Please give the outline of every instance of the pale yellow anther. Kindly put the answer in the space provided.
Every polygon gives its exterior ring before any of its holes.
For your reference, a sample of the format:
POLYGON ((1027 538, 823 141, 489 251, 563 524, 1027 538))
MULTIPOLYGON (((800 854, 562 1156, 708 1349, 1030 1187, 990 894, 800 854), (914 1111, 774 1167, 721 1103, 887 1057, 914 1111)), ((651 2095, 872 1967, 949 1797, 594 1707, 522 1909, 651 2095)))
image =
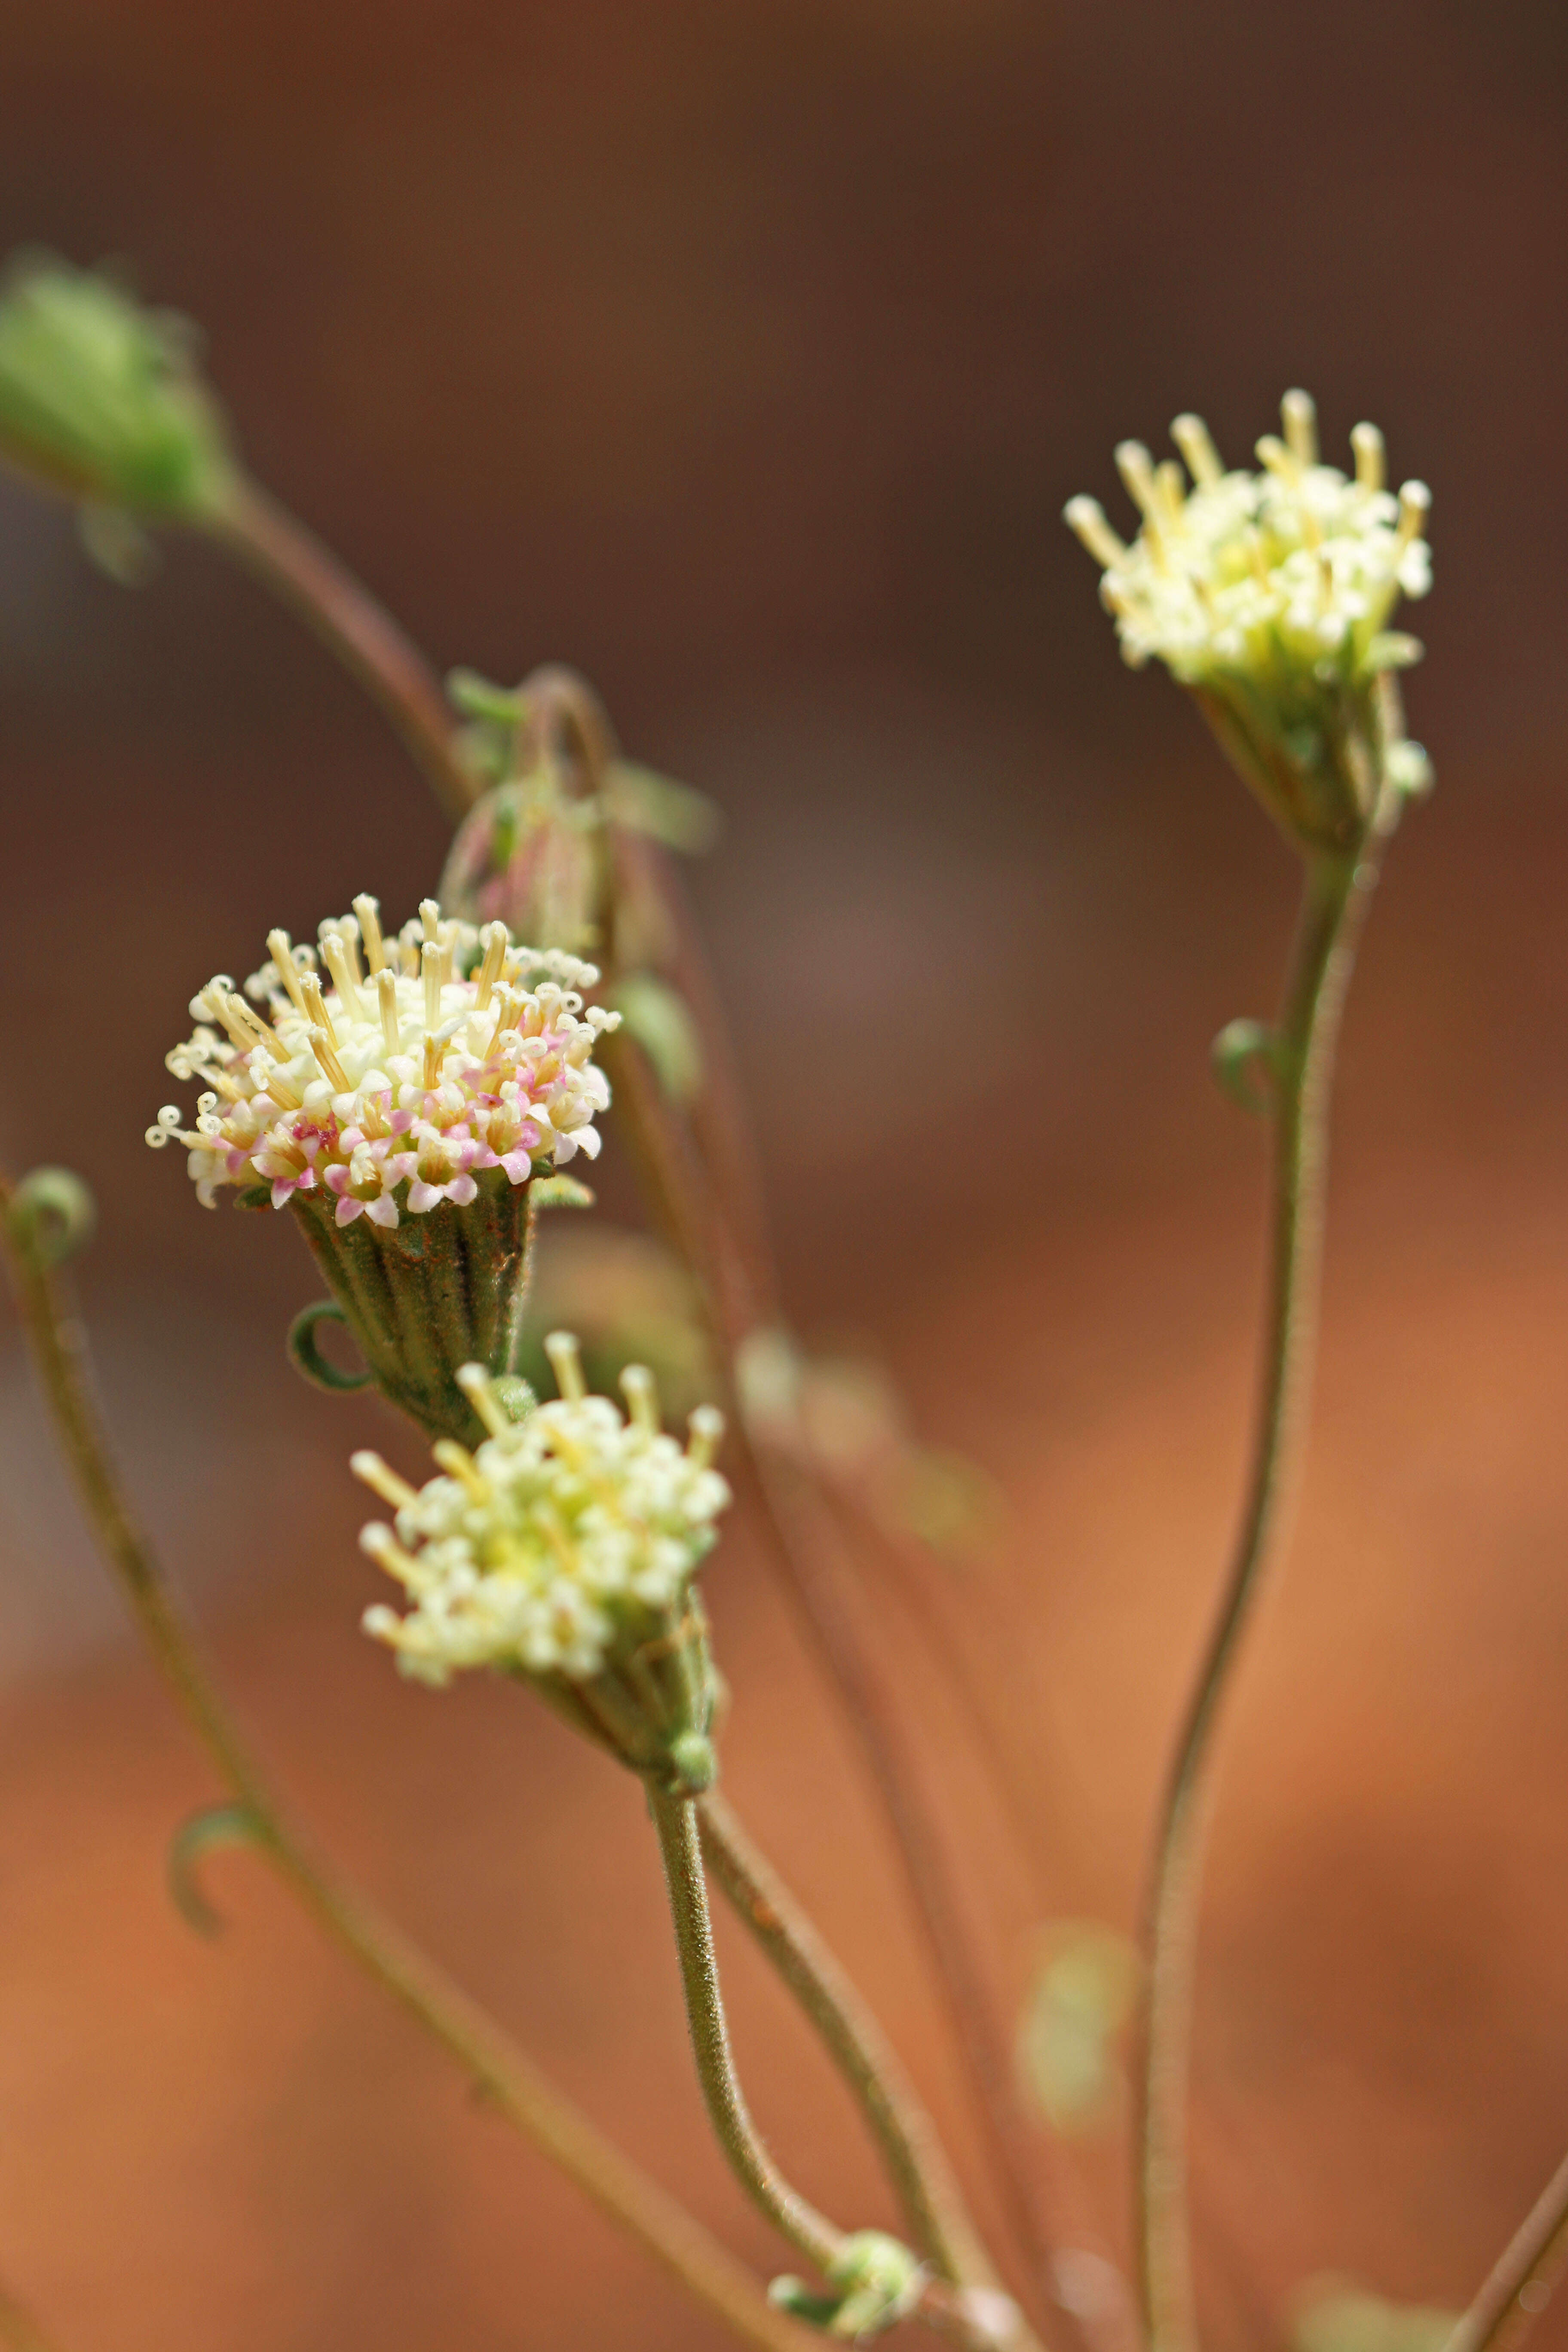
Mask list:
POLYGON ((353 1474, 374 1491, 393 1508, 401 1509, 417 1500, 417 1490, 395 1473, 376 1452, 363 1448, 351 1455, 350 1467, 353 1474))
POLYGON ((587 1392, 578 1340, 574 1335, 559 1329, 544 1337, 543 1346, 556 1380, 558 1390, 563 1399, 574 1402, 582 1399, 587 1392))
POLYGON ((323 1076, 335 1091, 342 1093, 351 1091, 348 1076, 337 1055, 333 1044, 323 1029, 313 1027, 307 1034, 311 1051, 323 1076))
POLYGON ((379 901, 373 896, 362 893, 353 902, 369 971, 377 975, 386 963, 385 948, 379 919, 379 901))
POLYGON ((1303 468, 1315 466, 1319 456, 1316 409, 1312 399, 1304 390, 1294 388, 1286 392, 1281 400, 1281 416, 1286 442, 1292 455, 1303 468))
POLYGON ((357 992, 363 980, 358 951, 358 926, 353 917, 347 916, 340 919, 335 928, 337 936, 342 942, 353 986, 357 992))
POLYGON ((329 1043, 335 1047, 338 1042, 337 1034, 318 977, 312 972, 301 981, 305 1017, 324 1034, 329 1043))
POLYGON ((505 924, 494 921, 481 932, 484 953, 477 982, 475 1010, 481 1011, 488 1009, 493 991, 501 973, 510 944, 510 937, 505 924))
POLYGON ((1294 488, 1299 479, 1300 468, 1293 452, 1276 436, 1262 436, 1256 444, 1256 454, 1260 464, 1277 478, 1294 488))
POLYGON ((1399 496, 1398 541, 1402 550, 1422 534, 1431 508, 1432 497, 1429 488, 1417 478, 1402 485, 1399 496))
POLYGON ((1352 427, 1350 438, 1354 456, 1356 478, 1359 486, 1370 491, 1379 491, 1384 488, 1385 477, 1385 458, 1384 436, 1376 425, 1362 421, 1352 427))
POLYGON ((426 942, 438 942, 440 936, 440 909, 438 902, 433 898, 426 898, 420 902, 419 914, 426 942))
POLYGON ((1093 558, 1104 568, 1110 568, 1124 559, 1128 551, 1125 544, 1110 526, 1099 502, 1090 497, 1079 496, 1069 500, 1064 510, 1064 520, 1093 558))
POLYGON ((1130 438, 1118 444, 1114 455, 1119 472, 1131 498, 1149 521, 1156 521, 1158 513, 1153 467, 1150 453, 1145 446, 1130 438))
POLYGON ((431 1579, 414 1556, 399 1542, 393 1530, 381 1522, 371 1522, 360 1530, 359 1543, 362 1549, 406 1590, 416 1594, 428 1588, 431 1579))
POLYGON ((471 1454, 458 1442, 449 1438, 441 1438, 432 1447, 432 1456, 440 1467, 464 1486, 476 1501, 488 1502, 491 1492, 489 1483, 479 1470, 471 1454))
POLYGON ((1163 520, 1168 527, 1174 528, 1181 524, 1185 495, 1184 479, 1180 466, 1173 460, 1164 460, 1155 470, 1155 490, 1163 520))
POLYGON ((696 1407, 689 1420, 688 1457, 699 1467, 707 1468, 713 1460, 724 1433, 725 1423, 722 1412, 710 1403, 696 1407))
POLYGON ((661 1426, 656 1378, 649 1368, 640 1364, 627 1364, 620 1373, 620 1385, 627 1402, 629 1416, 635 1425, 650 1434, 657 1433, 661 1426))
POLYGON ((354 1020, 363 1019, 364 1015, 356 977, 351 966, 345 940, 339 934, 331 933, 323 940, 321 952, 345 1012, 354 1020))
POLYGON ((1194 480, 1202 488, 1211 487, 1223 478, 1223 464, 1205 423, 1194 414, 1184 413, 1172 421, 1171 435, 1194 480))
POLYGON ((399 1053, 401 1049, 401 1036, 396 979, 395 973, 384 965, 376 972, 377 999, 384 1042, 389 1056, 399 1053))
POLYGON ((515 1426, 506 1412, 490 1374, 479 1363, 468 1363, 458 1368, 455 1376, 458 1387, 468 1400, 491 1437, 499 1439, 505 1437, 515 1426))
POLYGON ((268 934, 268 951, 278 970, 284 988, 296 1008, 303 1017, 310 1018, 300 987, 299 973, 293 959, 292 945, 289 934, 280 929, 275 929, 268 934))

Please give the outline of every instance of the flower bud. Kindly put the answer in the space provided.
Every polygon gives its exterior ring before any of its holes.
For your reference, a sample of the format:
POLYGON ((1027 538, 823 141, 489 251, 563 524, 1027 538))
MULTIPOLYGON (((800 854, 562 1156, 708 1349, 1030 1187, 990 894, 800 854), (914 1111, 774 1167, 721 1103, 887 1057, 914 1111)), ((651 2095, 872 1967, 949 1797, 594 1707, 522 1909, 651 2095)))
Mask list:
POLYGON ((203 1205, 234 1186, 243 1205, 289 1210, 300 1225, 378 1387, 433 1434, 476 1437, 480 1426, 456 1374, 473 1361, 498 1377, 513 1374, 527 1275, 528 1188, 534 1174, 600 1147, 593 1120, 610 1095, 592 1052, 617 1016, 582 1003, 597 972, 572 958, 516 947, 503 923, 476 929, 445 919, 434 899, 394 938, 384 936, 375 900, 362 896, 353 915, 321 924, 320 952, 270 933, 271 959, 238 990, 222 974, 192 1001, 195 1034, 167 1057, 174 1076, 205 1082, 194 1130, 172 1105, 147 1132, 150 1144, 182 1143, 203 1205))
POLYGON ((562 1714, 631 1769, 669 1791, 694 1795, 710 1784, 717 1769, 710 1739, 717 1689, 694 1573, 715 1540, 715 1522, 731 1492, 710 1464, 723 1424, 712 1407, 696 1410, 685 1450, 660 1429, 653 1376, 637 1366, 623 1374, 628 1417, 606 1398, 586 1393, 575 1339, 557 1332, 547 1343, 562 1395, 514 1420, 482 1367, 466 1366, 458 1376, 489 1434, 474 1452, 445 1440, 434 1451, 443 1474, 416 1491, 372 1453, 355 1454, 352 1467, 395 1512, 394 1526, 375 1522, 363 1530, 362 1546, 405 1590, 412 1604, 405 1615, 383 1605, 366 1612, 365 1630, 395 1650, 403 1672, 439 1686, 463 1669, 488 1665, 526 1679, 562 1714))
POLYGON ((1289 837, 1307 851, 1349 854, 1409 783, 1418 763, 1394 751, 1404 740, 1395 673, 1421 656, 1418 642, 1387 626, 1399 596, 1421 597, 1431 585, 1430 558, 1424 534, 1431 498, 1424 483, 1407 482, 1396 499, 1384 486, 1383 436, 1368 424, 1353 430, 1354 478, 1320 462, 1314 407, 1306 394, 1292 390, 1282 401, 1283 436, 1258 441, 1259 473, 1225 469, 1202 419, 1183 415, 1171 427, 1194 479, 1173 460, 1156 466, 1142 444, 1124 441, 1115 453, 1123 480, 1142 518, 1138 538, 1124 545, 1093 499, 1070 500, 1065 518, 1102 568, 1101 597, 1115 617, 1125 659, 1135 667, 1156 656, 1192 693, 1223 747, 1289 837))
POLYGON ((93 509, 107 508, 151 518, 201 521, 222 510, 236 467, 226 420, 193 362, 194 332, 184 319, 143 308, 110 278, 40 255, 14 259, 0 289, 0 452, 22 471, 93 509))

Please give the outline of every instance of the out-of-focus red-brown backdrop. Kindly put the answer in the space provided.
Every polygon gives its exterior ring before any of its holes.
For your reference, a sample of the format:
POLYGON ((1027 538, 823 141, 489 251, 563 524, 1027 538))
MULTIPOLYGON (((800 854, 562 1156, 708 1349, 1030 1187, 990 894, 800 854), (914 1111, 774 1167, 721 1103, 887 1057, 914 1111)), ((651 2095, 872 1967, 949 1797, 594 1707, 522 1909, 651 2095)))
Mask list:
MULTIPOLYGON (((56 1, 0 28, 0 238, 129 258, 149 295, 200 319, 254 468, 360 568, 441 660, 510 677, 568 657, 597 681, 626 741, 729 818, 723 845, 696 878, 765 1151, 792 1310, 805 1331, 869 1339, 899 1371, 930 1433, 995 1475, 1013 1521, 990 1568, 952 1571, 973 1667, 1027 1778, 1041 1850, 1016 1854, 887 1600, 999 2003, 1013 2005, 1042 1918, 1131 1919, 1148 1810, 1230 1530, 1253 1364, 1261 1235, 1259 1135, 1212 1089, 1207 1041, 1224 1020, 1268 1009, 1289 921, 1289 860, 1162 679, 1122 670, 1083 554, 1058 524, 1069 494, 1113 499, 1111 446, 1205 412, 1240 457, 1289 383, 1315 390, 1331 446, 1363 414, 1434 489, 1437 584, 1411 688, 1438 794, 1397 841, 1365 951, 1345 1046, 1317 1444, 1288 1577, 1246 1663, 1217 1816, 1197 2034, 1200 2210, 1215 2341, 1271 2339, 1299 2282, 1328 2269, 1427 2302, 1461 2302, 1568 2137, 1567 18, 1542 0, 56 1)), ((344 1464, 374 1433, 413 1467, 413 1449, 360 1403, 323 1403, 284 1364, 284 1320, 316 1287, 284 1222, 202 1216, 174 1159, 142 1148, 164 1054, 212 969, 247 970, 268 923, 308 933, 357 889, 401 912, 430 886, 442 833, 395 742, 296 627, 208 549, 174 543, 161 581, 129 596, 89 570, 67 517, 0 485, 5 1078, 0 1143, 13 1163, 63 1160, 98 1191, 102 1236, 84 1270, 103 1384, 139 1501, 200 1612, 248 1717, 325 1833, 651 2167, 763 2267, 777 2263, 704 2137, 637 1791, 509 1690, 401 1686, 355 1627, 374 1580, 353 1537, 362 1513, 344 1464)), ((9 1332, 0 1361, 0 2264, 72 2351, 715 2342, 714 2334, 317 1941, 243 1859, 216 1868, 227 1936, 198 1942, 162 1891, 171 1824, 213 1793, 205 1769, 129 1643, 79 1529, 9 1332)), ((972 2134, 849 1744, 741 1530, 708 1581, 735 1696, 730 1781, 876 1998, 962 2152, 972 2134)), ((755 2101, 784 2158, 847 2221, 886 2212, 854 2120, 779 1996, 731 1935, 735 2027, 755 2101)), ((1122 2241, 1111 2147, 1086 2171, 1113 2249, 1122 2241)))

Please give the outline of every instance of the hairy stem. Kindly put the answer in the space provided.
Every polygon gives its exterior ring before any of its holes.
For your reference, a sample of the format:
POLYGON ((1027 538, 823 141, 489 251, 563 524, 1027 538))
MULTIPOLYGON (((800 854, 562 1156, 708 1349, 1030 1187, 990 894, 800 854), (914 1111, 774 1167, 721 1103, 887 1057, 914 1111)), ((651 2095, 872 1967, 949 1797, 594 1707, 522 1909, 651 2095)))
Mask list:
POLYGON ((456 824, 476 798, 476 785, 458 755, 452 714, 439 680, 413 640, 332 552, 257 483, 242 478, 213 528, 216 535, 334 652, 387 717, 429 781, 443 809, 456 824))
POLYGON ((250 1816, 259 1845, 292 1895, 365 1974, 389 1992, 457 2060, 489 2102, 718 2317, 764 2352, 796 2352, 810 2340, 805 2331, 767 2304, 752 2279, 677 2201, 626 2158, 542 2075, 487 2013, 362 1895, 335 1874, 279 1807, 236 1727, 171 1595, 155 1556, 132 1519, 89 1391, 84 1336, 54 1276, 20 1232, 11 1184, 0 1178, 0 1229, 38 1378, 89 1523, 128 1601, 143 1642, 228 1790, 250 1816))
POLYGON ((696 1809, 692 1800, 668 1796, 650 1788, 649 1807, 660 1842, 695 2064, 709 2116, 732 2172, 764 2215, 795 2248, 826 2274, 830 2274, 845 2249, 846 2236, 784 2180, 753 2124, 733 2065, 713 1946, 696 1809))
POLYGON ((1224 1698, 1266 1567, 1279 1547, 1303 1434, 1315 1343, 1321 1277, 1329 1101, 1339 1022, 1352 962, 1356 923, 1375 879, 1375 845, 1369 841, 1357 859, 1316 858, 1308 865, 1296 950, 1280 1017, 1272 1037, 1273 1209, 1261 1401, 1239 1535, 1219 1610, 1186 1714, 1163 1801, 1145 1924, 1148 1971, 1138 2134, 1138 2248, 1145 2322, 1152 2352, 1187 2352, 1195 2342, 1186 2149, 1191 2019, 1199 1895, 1211 1790, 1214 1738, 1224 1698))
MULTIPOLYGON (((857 1742, 889 1827, 980 2121, 987 2160, 1021 2262, 1016 2289, 1037 2325, 1043 2322, 1049 2259, 1028 2189, 1032 2152, 1012 2086, 1011 2073, 907 1732, 891 1690, 825 1560, 836 1534, 825 1504, 801 1466, 753 1439, 737 1415, 738 1471, 755 1505, 769 1554, 857 1742)), ((752 1328, 752 1293, 744 1267, 729 1242, 723 1205, 711 1192, 686 1132, 664 1099, 652 1069, 633 1040, 619 1036, 606 1042, 617 1094, 654 1213, 698 1281, 723 1360, 731 1366, 752 1328)))
POLYGON ((952 2282, 992 2283, 994 2275, 930 2118, 874 2016, 803 1909, 749 1837, 733 1810, 720 1793, 711 1790, 695 1805, 704 1857, 726 1896, 808 2016, 867 2118, 900 2199, 915 2246, 941 2274, 952 2282))
POLYGON ((1565 2157, 1446 2343, 1442 2352, 1512 2352, 1544 2309, 1568 2260, 1568 2160, 1565 2157))

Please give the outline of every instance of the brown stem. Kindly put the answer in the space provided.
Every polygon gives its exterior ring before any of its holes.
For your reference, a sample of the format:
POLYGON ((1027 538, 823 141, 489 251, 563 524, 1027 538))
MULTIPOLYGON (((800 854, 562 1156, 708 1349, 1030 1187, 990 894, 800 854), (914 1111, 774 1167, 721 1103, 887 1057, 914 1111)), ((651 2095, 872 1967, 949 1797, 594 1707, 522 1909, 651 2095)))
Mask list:
POLYGON ((1544 2309, 1568 2259, 1568 2160, 1565 2157, 1443 2347, 1443 2352, 1512 2352, 1544 2309))
POLYGON ((671 2197, 621 2154, 534 2066, 488 2014, 392 1923, 333 1872, 279 1807, 228 1713, 168 1590, 156 1557, 132 1519, 91 1396, 84 1333, 39 1251, 26 1237, 12 1184, 0 1175, 0 1234, 41 1388, 89 1523, 129 1603, 143 1641, 222 1780, 256 1826, 258 1843, 283 1882, 331 1937, 447 2050, 493 2105, 714 2314, 764 2352, 804 2352, 811 2340, 805 2330, 769 2305, 746 2271, 671 2197))
MULTIPOLYGON (((795 1465, 753 1441, 738 1415, 739 1471, 752 1493, 768 1550, 856 1738, 889 1827, 984 2129, 988 2163, 1027 2273, 1015 2282, 1026 2309, 1042 2325, 1050 2259, 1026 2188, 1033 2153, 985 1990, 920 1779, 918 1763, 893 1696, 823 1560, 833 1537, 820 1501, 795 1465)), ((634 1042, 619 1035, 611 1041, 617 1093, 651 1200, 673 1243, 699 1280, 724 1359, 729 1364, 752 1328, 750 1287, 695 1154, 660 1092, 655 1074, 634 1042)))
POLYGON ((415 643, 332 552, 258 484, 241 478, 212 527, 216 535, 312 630, 380 706, 430 782, 442 808, 456 824, 477 797, 475 782, 458 757, 452 715, 440 681, 415 643))
POLYGON ((994 2274, 931 2120, 874 2014, 851 1983, 807 1915, 755 1845, 725 1798, 715 1790, 696 1801, 704 1859, 731 1905, 805 2010, 870 2126, 896 2189, 917 2250, 951 2282, 994 2283, 994 2274))

